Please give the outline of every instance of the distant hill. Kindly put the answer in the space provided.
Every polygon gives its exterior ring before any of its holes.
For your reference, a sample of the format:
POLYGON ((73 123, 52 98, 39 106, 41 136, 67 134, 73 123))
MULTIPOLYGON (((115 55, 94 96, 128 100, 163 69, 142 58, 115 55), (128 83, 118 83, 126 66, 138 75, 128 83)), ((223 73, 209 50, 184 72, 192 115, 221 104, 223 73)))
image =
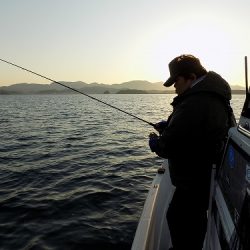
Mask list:
MULTIPOLYGON (((167 88, 163 87, 163 83, 157 82, 159 83, 153 83, 146 81, 135 80, 135 81, 126 82, 119 84, 114 84, 92 83, 88 84, 84 82, 79 81, 75 82, 68 82, 60 81, 60 83, 88 94, 102 94, 108 91, 109 93, 113 94, 118 92, 122 90, 130 90, 129 93, 138 93, 138 91, 143 91, 143 93, 156 93, 167 92, 167 88)), ((15 84, 8 86, 0 87, 0 94, 62 94, 73 93, 73 91, 66 88, 54 82, 50 84, 43 84, 23 83, 15 84)))
MULTIPOLYGON (((140 80, 131 81, 118 84, 114 84, 92 83, 88 84, 84 82, 79 81, 75 82, 70 82, 60 81, 60 83, 70 87, 81 91, 87 94, 99 94, 108 93, 112 94, 121 93, 167 93, 174 93, 174 87, 166 88, 164 87, 162 82, 158 82, 154 83, 146 81, 140 80)), ((65 87, 53 82, 54 83, 46 84, 22 83, 15 84, 8 86, 0 87, 0 94, 71 94, 75 92, 66 88, 65 87)), ((244 94, 245 90, 243 87, 235 85, 237 86, 231 86, 233 93, 238 94, 244 94)))
POLYGON ((154 83, 146 81, 138 80, 133 81, 125 82, 120 84, 116 84, 110 85, 114 88, 123 89, 134 89, 148 91, 155 90, 162 91, 166 91, 166 87, 163 86, 163 82, 158 82, 154 83))

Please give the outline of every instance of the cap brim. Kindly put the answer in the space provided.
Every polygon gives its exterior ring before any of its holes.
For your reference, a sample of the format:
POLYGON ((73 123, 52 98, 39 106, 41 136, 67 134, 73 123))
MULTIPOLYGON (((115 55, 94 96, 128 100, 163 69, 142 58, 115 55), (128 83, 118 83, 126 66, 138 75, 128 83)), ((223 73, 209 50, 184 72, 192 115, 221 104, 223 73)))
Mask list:
POLYGON ((169 87, 174 84, 175 80, 175 78, 173 77, 169 77, 169 79, 163 84, 165 87, 169 87))

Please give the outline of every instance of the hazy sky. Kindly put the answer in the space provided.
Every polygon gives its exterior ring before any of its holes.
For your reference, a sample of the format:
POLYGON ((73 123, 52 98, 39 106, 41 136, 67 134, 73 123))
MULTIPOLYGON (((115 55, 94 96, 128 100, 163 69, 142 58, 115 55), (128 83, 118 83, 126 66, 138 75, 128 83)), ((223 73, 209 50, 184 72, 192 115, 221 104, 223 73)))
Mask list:
MULTIPOLYGON (((207 69, 216 71, 232 84, 244 84, 244 55, 250 56, 250 0, 211 0, 207 1, 195 0, 76 0, 0 0, 0 13, 1 35, 0 58, 7 60, 25 67, 58 81, 77 81, 107 83, 119 83, 132 80, 164 81, 169 76, 168 64, 171 59, 183 53, 191 53, 198 57, 207 69)), ((50 82, 8 65, 0 61, 0 69, 1 75, 0 86, 23 82, 44 83, 50 82)))

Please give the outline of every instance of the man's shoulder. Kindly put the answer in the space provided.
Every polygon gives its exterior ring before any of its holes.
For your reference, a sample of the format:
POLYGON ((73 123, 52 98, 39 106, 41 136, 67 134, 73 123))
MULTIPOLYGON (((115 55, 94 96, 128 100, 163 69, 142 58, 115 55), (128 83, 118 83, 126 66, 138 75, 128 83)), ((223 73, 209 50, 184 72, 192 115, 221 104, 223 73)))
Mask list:
POLYGON ((208 92, 198 92, 200 93, 190 94, 182 97, 182 99, 177 102, 173 105, 175 109, 176 108, 181 108, 192 111, 197 110, 197 113, 199 109, 201 111, 199 112, 204 112, 204 109, 215 109, 219 106, 224 106, 225 100, 224 100, 218 95, 214 93, 208 92))

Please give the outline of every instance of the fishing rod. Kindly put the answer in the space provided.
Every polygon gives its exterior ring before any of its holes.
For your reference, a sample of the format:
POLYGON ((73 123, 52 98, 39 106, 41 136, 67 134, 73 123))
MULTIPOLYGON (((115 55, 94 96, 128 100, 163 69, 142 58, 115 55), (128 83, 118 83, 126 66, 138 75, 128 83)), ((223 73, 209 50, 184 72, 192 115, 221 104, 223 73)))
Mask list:
POLYGON ((248 85, 248 63, 247 56, 245 56, 245 77, 246 97, 243 107, 241 115, 245 117, 249 117, 250 115, 249 105, 250 101, 250 93, 248 85))
POLYGON ((121 109, 117 107, 107 103, 101 100, 87 94, 81 91, 68 86, 59 82, 42 75, 30 70, 13 63, 2 59, 0 57, 0 61, 1 61, 7 64, 11 65, 28 72, 38 76, 42 78, 46 79, 52 82, 60 85, 71 90, 81 94, 90 98, 103 104, 115 109, 128 115, 139 120, 152 126, 155 127, 155 124, 154 124, 143 119, 135 115, 121 109))
POLYGON ((246 92, 247 94, 249 92, 248 85, 248 63, 247 56, 245 56, 245 78, 246 92))

